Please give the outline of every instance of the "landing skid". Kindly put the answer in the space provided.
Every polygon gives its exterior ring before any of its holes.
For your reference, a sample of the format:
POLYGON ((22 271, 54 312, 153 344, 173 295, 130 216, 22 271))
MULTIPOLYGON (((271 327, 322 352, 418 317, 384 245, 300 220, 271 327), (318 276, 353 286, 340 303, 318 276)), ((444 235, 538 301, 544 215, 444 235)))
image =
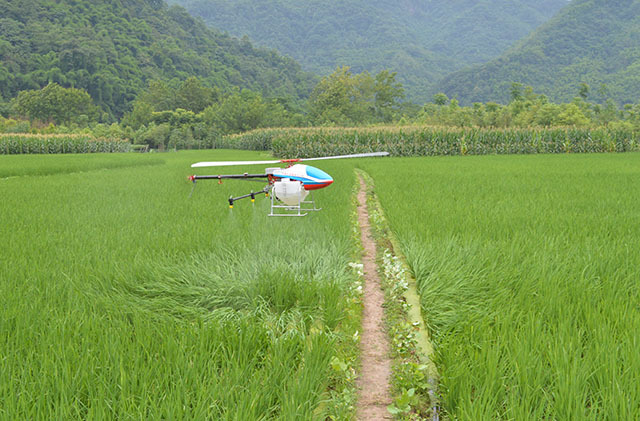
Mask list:
POLYGON ((311 200, 303 201, 299 202, 298 205, 278 205, 274 200, 274 194, 270 194, 271 202, 271 210, 268 216, 273 216, 296 217, 300 217, 305 216, 311 211, 318 211, 323 208, 317 208, 315 204, 315 200, 313 198, 313 193, 311 193, 311 200), (312 205, 306 207, 303 205, 312 205))
POLYGON ((302 209, 306 211, 319 211, 323 209, 321 208, 316 208, 315 201, 313 197, 313 191, 311 191, 309 197, 310 195, 311 200, 301 202, 301 206, 306 204, 312 206, 307 208, 303 207, 302 209))

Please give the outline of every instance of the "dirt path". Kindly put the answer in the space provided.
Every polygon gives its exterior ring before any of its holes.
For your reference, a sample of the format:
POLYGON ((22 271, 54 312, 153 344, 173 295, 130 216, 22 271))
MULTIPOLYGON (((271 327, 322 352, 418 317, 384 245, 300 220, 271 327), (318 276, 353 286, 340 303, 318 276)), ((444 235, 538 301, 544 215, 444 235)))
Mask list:
POLYGON ((366 185, 360 177, 360 190, 358 194, 358 217, 361 230, 361 240, 364 248, 363 265, 364 276, 363 295, 363 301, 364 307, 362 325, 361 344, 361 370, 358 382, 359 395, 357 407, 357 420, 383 420, 392 418, 387 410, 387 406, 392 403, 389 391, 389 381, 391 370, 391 361, 389 357, 389 342, 384 327, 384 311, 383 307, 384 297, 381 287, 381 283, 376 264, 376 246, 370 231, 369 216, 366 201, 366 185))

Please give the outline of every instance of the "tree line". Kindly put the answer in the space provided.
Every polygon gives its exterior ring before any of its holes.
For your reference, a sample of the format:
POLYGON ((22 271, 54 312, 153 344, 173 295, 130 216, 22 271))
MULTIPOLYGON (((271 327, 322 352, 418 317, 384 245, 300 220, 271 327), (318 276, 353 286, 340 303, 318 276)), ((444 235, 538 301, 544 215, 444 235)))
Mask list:
POLYGON ((237 89, 225 92, 205 85, 202 80, 192 77, 182 80, 153 80, 137 97, 119 122, 111 124, 101 120, 102 113, 86 91, 52 83, 41 89, 21 91, 10 103, 0 110, 6 118, 0 118, 0 132, 89 132, 95 135, 130 139, 133 143, 158 148, 212 147, 222 135, 269 127, 345 126, 416 124, 434 126, 495 128, 572 126, 577 127, 613 126, 635 130, 640 129, 640 104, 626 104, 621 109, 611 98, 603 104, 589 102, 590 87, 583 83, 572 102, 555 104, 544 95, 535 93, 532 88, 514 82, 509 90, 510 101, 506 104, 487 102, 465 106, 441 93, 434 95, 432 101, 421 106, 404 101, 404 90, 395 73, 385 70, 373 75, 366 72, 354 74, 349 67, 340 67, 318 82, 306 103, 301 105, 285 98, 268 98, 257 92, 237 89))

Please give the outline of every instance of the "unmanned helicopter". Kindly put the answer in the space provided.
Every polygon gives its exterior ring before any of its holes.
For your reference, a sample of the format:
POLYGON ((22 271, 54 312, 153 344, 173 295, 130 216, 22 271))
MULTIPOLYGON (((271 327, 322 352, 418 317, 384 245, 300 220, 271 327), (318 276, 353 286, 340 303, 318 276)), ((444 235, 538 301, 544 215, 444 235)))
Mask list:
POLYGON ((318 211, 322 208, 317 208, 313 199, 313 192, 331 185, 334 181, 332 177, 324 171, 310 165, 300 164, 300 162, 318 160, 388 156, 389 152, 373 152, 368 153, 323 157, 258 161, 232 161, 200 162, 192 164, 193 168, 267 164, 289 164, 286 168, 273 167, 265 169, 264 174, 252 174, 248 173, 223 175, 191 175, 188 179, 194 183, 198 180, 205 180, 209 179, 218 180, 220 185, 224 179, 241 179, 245 180, 260 179, 265 179, 266 185, 262 190, 235 197, 231 196, 228 200, 229 205, 232 209, 235 202, 245 198, 251 198, 251 202, 255 201, 256 196, 263 194, 271 199, 271 210, 268 216, 306 216, 308 211, 318 211), (311 201, 306 199, 311 192, 311 201))

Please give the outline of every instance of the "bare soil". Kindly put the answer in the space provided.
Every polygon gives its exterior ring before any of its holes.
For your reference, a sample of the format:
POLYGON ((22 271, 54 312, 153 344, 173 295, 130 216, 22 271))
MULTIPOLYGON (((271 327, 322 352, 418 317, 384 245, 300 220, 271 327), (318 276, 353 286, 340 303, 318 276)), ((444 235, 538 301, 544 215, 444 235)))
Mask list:
POLYGON ((357 420, 383 420, 392 419, 391 415, 387 410, 387 406, 392 403, 389 387, 389 382, 391 371, 391 361, 389 355, 389 342, 384 327, 384 296, 381 286, 381 281, 377 270, 375 241, 372 237, 366 200, 366 185, 360 177, 360 190, 358 194, 358 216, 361 233, 361 241, 364 248, 363 265, 364 278, 363 293, 363 305, 364 303, 361 340, 361 368, 358 385, 359 394, 357 408, 357 420))

